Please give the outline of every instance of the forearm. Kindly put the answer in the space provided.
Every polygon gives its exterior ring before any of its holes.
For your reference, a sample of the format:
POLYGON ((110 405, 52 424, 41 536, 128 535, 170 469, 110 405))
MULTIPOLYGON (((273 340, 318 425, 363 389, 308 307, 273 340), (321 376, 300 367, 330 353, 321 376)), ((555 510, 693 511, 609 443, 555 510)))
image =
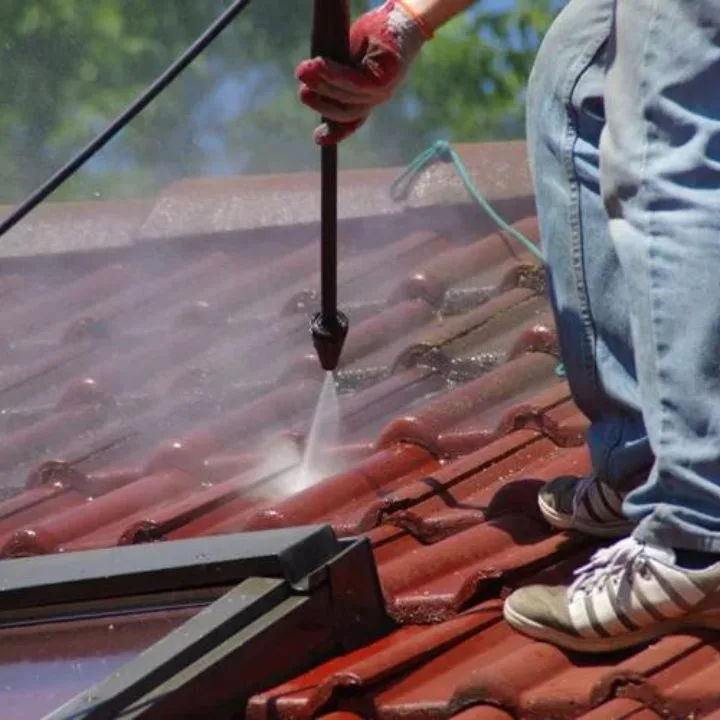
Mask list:
POLYGON ((475 3, 478 0, 402 0, 402 4, 410 11, 415 13, 421 18, 431 31, 434 31, 475 3))

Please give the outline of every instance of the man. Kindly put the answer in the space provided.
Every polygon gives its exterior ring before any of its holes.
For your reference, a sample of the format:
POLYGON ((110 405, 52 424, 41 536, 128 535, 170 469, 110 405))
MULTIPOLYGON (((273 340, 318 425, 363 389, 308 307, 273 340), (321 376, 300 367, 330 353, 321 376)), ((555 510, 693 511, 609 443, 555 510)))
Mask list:
MULTIPOLYGON (((538 498, 543 515, 554 527, 619 539, 577 571, 575 582, 563 587, 532 586, 519 589, 505 601, 505 618, 518 631, 572 649, 597 653, 632 646, 684 627, 720 627, 720 191, 720 0, 571 0, 545 37, 530 80, 528 94, 528 146, 551 296, 563 356, 574 400, 592 421, 587 438, 594 472, 587 479, 560 478, 548 484, 538 498)), ((350 32, 355 68, 346 68, 316 57, 299 65, 300 100, 332 121, 315 131, 318 143, 337 143, 358 128, 376 105, 389 98, 423 45, 437 28, 471 4, 468 0, 391 0, 357 20, 350 32)))

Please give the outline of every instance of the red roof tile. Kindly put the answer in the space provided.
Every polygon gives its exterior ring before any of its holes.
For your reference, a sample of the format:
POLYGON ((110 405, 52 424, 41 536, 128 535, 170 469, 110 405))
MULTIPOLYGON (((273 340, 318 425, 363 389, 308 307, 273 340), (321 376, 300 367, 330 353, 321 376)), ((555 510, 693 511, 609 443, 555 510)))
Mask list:
MULTIPOLYGON (((513 718, 681 716, 720 709, 712 678, 720 663, 714 642, 678 636, 609 659, 581 658, 517 635, 501 621, 501 598, 506 589, 531 580, 565 578, 589 553, 587 542, 551 532, 538 515, 535 499, 540 484, 560 474, 587 472, 586 421, 570 400, 567 384, 557 376, 554 328, 539 274, 526 250, 500 233, 475 230, 467 209, 448 211, 437 197, 460 202, 452 181, 435 190, 422 185, 401 213, 381 193, 390 173, 353 174, 358 188, 373 188, 365 199, 355 194, 341 233, 340 295, 352 325, 337 376, 340 411, 338 437, 318 455, 323 472, 304 477, 297 467, 323 379, 307 332, 307 317, 317 304, 319 254, 309 229, 292 223, 310 223, 306 202, 316 202, 307 179, 187 181, 167 191, 144 220, 132 215, 141 244, 113 254, 112 261, 83 256, 60 264, 37 257, 0 275, 0 399, 0 468, 4 502, 0 503, 0 557, 10 557, 318 522, 331 523, 339 534, 367 533, 373 544, 387 607, 399 626, 391 635, 252 699, 249 718, 265 718, 506 720, 513 718)), ((524 233, 537 241, 537 222, 510 196, 498 147, 466 149, 466 157, 503 175, 488 180, 524 233)))

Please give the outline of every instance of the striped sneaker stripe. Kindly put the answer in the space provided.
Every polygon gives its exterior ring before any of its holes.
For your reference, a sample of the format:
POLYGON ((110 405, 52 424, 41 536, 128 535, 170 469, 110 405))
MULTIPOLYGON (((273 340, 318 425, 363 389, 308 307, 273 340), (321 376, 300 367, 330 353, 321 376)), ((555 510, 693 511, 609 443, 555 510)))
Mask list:
POLYGON ((583 497, 581 505, 581 509, 584 513, 587 516, 594 522, 598 524, 603 524, 603 520, 600 516, 595 510, 593 506, 589 497, 590 493, 589 492, 583 497))
MULTIPOLYGON (((640 587, 640 583, 633 583, 633 594, 647 614, 651 616, 654 622, 663 622, 672 617, 682 612, 677 606, 673 606, 679 611, 675 614, 671 613, 665 614, 659 610, 659 604, 655 598, 649 598, 645 593, 642 587, 640 587)), ((651 583, 648 588, 647 583, 645 588, 651 591, 658 587, 651 583)), ((653 594, 657 596, 659 593, 657 591, 653 594)))
POLYGON ((616 511, 603 493, 600 482, 594 482, 588 489, 582 500, 581 504, 582 508, 591 519, 597 523, 605 523, 609 521, 615 521, 624 517, 616 511))
POLYGON ((688 577, 683 574, 675 572, 666 574, 662 572, 662 568, 650 562, 648 568, 658 584, 673 603, 680 607, 686 612, 690 611, 694 606, 704 599, 705 595, 688 577))
POLYGON ((598 482, 597 487, 598 493, 608 510, 615 518, 624 519, 624 514, 622 511, 622 505, 623 501, 621 496, 613 490, 602 483, 598 482))
POLYGON ((616 603, 613 601, 614 589, 608 582, 603 589, 595 593, 591 596, 586 596, 586 602, 590 603, 593 611, 588 614, 593 616, 602 627, 605 637, 612 636, 625 633, 632 628, 625 624, 622 619, 616 611, 616 603))
MULTIPOLYGON (((634 621, 623 609, 623 603, 620 597, 621 587, 617 591, 612 587, 608 587, 607 594, 613 612, 626 631, 636 631, 642 626, 634 621)), ((632 604, 630 604, 630 609, 632 612, 632 604)))
POLYGON ((618 594, 618 601, 623 603, 631 617, 633 622, 640 627, 645 627, 665 618, 657 612, 653 613, 646 607, 647 599, 639 595, 634 581, 631 586, 624 586, 622 593, 622 597, 618 594))
POLYGON ((601 521, 607 520, 607 511, 603 503, 598 496, 598 482, 595 482, 588 490, 586 497, 587 504, 592 510, 595 517, 596 517, 601 521))
POLYGON ((589 614, 590 608, 587 602, 587 598, 581 594, 573 598, 569 603, 567 608, 570 618, 570 622, 576 633, 582 637, 593 638, 602 637, 602 626, 595 627, 589 614))
POLYGON ((611 636, 611 633, 600 620, 596 611, 592 597, 588 595, 584 595, 583 598, 585 610, 591 626, 594 632, 597 636, 606 638, 611 636))

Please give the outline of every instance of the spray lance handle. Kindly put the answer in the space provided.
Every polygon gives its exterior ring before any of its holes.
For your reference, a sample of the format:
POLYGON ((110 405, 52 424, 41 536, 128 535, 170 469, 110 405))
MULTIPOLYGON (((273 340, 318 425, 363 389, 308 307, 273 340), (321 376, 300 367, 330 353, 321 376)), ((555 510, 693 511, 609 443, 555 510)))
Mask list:
MULTIPOLYGON (((327 371, 333 371, 337 366, 349 326, 347 317, 337 310, 337 146, 322 146, 321 153, 321 311, 312 318, 310 328, 314 345, 322 368, 327 371)), ((349 25, 350 17, 348 0, 314 0, 314 12, 311 45, 312 57, 322 56, 344 64, 351 63, 349 44, 349 25)))
POLYGON ((314 0, 314 12, 311 43, 311 57, 325 57, 346 65, 350 64, 349 34, 350 20, 349 4, 348 0, 314 0))

